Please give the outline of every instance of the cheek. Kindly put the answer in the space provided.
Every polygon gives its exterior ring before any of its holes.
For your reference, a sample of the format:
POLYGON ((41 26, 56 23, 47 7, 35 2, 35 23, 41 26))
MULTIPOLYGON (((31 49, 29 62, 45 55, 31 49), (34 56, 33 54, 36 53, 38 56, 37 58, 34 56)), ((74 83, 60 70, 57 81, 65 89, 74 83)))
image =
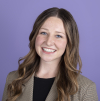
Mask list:
POLYGON ((64 51, 66 47, 67 43, 66 39, 64 42, 64 40, 62 41, 57 42, 57 47, 62 50, 64 51))
POLYGON ((40 54, 40 47, 42 43, 41 37, 39 36, 37 36, 35 42, 35 48, 38 55, 40 54))
POLYGON ((41 36, 38 36, 36 37, 35 46, 38 46, 42 44, 43 42, 43 40, 41 36))

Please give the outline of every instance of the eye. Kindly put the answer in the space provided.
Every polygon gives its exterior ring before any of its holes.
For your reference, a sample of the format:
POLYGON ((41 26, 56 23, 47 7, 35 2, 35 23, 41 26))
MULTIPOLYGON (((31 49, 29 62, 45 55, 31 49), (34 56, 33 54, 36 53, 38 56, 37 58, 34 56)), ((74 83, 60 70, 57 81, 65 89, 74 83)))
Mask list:
POLYGON ((44 32, 39 33, 45 35, 48 33, 44 32))
POLYGON ((55 36, 58 38, 62 38, 62 36, 58 35, 55 36))

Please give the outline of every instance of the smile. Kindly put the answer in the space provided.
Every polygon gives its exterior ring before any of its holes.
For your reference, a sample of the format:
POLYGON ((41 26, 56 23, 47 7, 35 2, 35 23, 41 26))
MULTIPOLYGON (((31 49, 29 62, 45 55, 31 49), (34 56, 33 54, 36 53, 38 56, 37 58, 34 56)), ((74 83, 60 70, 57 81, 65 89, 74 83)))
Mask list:
POLYGON ((55 52, 56 50, 49 49, 45 48, 41 48, 45 51, 48 52, 55 52))

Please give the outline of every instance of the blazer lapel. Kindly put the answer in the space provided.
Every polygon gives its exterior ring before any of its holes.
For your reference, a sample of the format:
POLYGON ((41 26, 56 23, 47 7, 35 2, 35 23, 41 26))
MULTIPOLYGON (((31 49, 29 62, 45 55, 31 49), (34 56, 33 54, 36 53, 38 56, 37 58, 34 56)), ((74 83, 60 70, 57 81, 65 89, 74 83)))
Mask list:
POLYGON ((55 80, 49 92, 45 101, 55 101, 57 97, 57 89, 56 84, 56 80, 55 80))
POLYGON ((33 85, 34 81, 34 74, 35 74, 34 72, 31 78, 30 78, 28 82, 22 85, 22 93, 17 100, 18 101, 33 101, 33 89, 34 83, 33 85))
MULTIPOLYGON (((33 101, 33 93, 34 83, 34 79, 35 71, 32 76, 27 83, 23 84, 22 87, 22 93, 16 101, 33 101)), ((52 86, 47 96, 45 101, 55 101, 57 97, 58 93, 57 95, 57 86, 56 88, 57 77, 56 77, 52 86)))
POLYGON ((55 101, 57 97, 58 96, 56 82, 57 84, 57 77, 56 77, 52 86, 49 92, 45 101, 55 101))

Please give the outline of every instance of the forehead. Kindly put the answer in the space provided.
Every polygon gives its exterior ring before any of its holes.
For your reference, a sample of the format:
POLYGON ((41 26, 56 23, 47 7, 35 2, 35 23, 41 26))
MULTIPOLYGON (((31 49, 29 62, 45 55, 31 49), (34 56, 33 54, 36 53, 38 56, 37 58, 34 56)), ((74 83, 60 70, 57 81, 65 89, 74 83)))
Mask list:
POLYGON ((59 30, 65 32, 64 26, 62 20, 60 18, 54 17, 49 17, 44 23, 41 28, 46 28, 50 29, 59 30))

